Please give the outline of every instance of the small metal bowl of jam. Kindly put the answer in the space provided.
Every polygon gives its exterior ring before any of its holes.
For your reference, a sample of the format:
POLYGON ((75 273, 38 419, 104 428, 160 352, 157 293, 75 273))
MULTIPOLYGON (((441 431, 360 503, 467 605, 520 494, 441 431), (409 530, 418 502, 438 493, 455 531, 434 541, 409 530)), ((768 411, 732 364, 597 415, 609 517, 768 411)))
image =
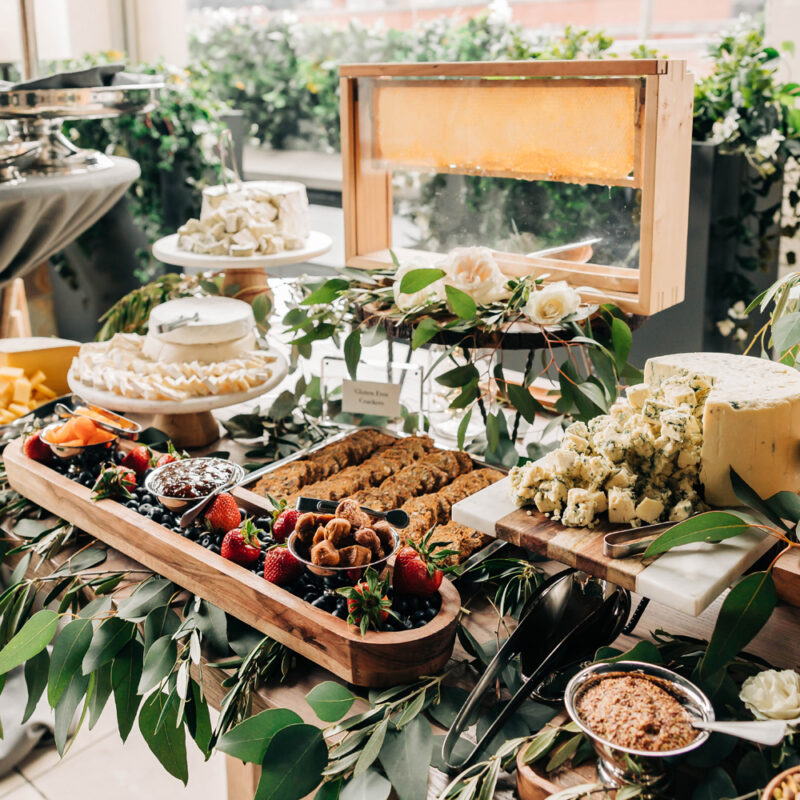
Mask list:
POLYGON ((225 459, 210 457, 197 457, 174 461, 153 470, 145 479, 145 488, 158 499, 163 506, 171 511, 182 511, 206 498, 221 487, 237 483, 246 475, 243 467, 225 459))

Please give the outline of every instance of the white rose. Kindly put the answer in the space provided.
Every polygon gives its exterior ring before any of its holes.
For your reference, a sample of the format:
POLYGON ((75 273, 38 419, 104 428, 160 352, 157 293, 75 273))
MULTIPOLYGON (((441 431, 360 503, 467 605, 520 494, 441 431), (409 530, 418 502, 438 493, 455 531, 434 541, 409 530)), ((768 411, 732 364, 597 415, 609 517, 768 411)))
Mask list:
POLYGON ((403 264, 396 270, 393 288, 395 303, 401 311, 407 311, 413 308, 430 304, 444 299, 444 290, 442 280, 436 281, 417 292, 408 294, 400 292, 400 287, 403 276, 412 271, 421 267, 411 264, 403 264))
POLYGON ((792 670, 765 670, 752 677, 747 678, 742 685, 739 696, 749 710, 759 719, 800 720, 800 675, 792 670))
POLYGON ((473 298, 478 305, 486 305, 509 297, 510 293, 506 287, 508 279, 500 270, 489 248, 483 247, 466 247, 453 249, 444 260, 436 265, 447 273, 443 282, 464 292, 473 298))
POLYGON ((543 288, 532 291, 529 299, 525 307, 525 313, 535 323, 541 325, 553 325, 559 322, 565 317, 576 312, 580 304, 580 295, 564 281, 560 281, 544 286, 543 288))
POLYGON ((764 161, 772 160, 777 154, 780 144, 786 138, 778 131, 774 128, 770 133, 757 138, 755 145, 755 150, 757 157, 764 161))

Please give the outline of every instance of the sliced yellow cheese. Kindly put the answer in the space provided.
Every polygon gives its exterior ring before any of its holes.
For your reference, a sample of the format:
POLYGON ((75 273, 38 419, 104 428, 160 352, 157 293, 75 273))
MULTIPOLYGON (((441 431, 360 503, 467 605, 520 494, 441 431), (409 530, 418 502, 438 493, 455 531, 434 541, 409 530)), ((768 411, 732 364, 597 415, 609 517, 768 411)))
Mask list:
POLYGON ((42 383, 35 387, 35 393, 39 396, 45 400, 52 399, 58 396, 57 393, 46 385, 42 383))
POLYGON ((8 410, 12 412, 17 416, 21 416, 27 414, 30 410, 27 404, 13 403, 13 402, 8 406, 8 410))
POLYGON ((11 400, 13 393, 13 385, 10 380, 0 378, 0 407, 5 408, 11 400))
POLYGON ((46 375, 47 384, 57 395, 66 394, 69 390, 66 378, 73 357, 77 356, 80 346, 78 342, 58 338, 42 337, 21 337, 21 338, 0 339, 0 377, 19 377, 24 374, 35 375, 39 370, 46 375), (16 374, 5 374, 8 368, 22 370, 16 374))
POLYGON ((0 409, 0 424, 5 424, 11 422, 19 416, 5 409, 0 409))

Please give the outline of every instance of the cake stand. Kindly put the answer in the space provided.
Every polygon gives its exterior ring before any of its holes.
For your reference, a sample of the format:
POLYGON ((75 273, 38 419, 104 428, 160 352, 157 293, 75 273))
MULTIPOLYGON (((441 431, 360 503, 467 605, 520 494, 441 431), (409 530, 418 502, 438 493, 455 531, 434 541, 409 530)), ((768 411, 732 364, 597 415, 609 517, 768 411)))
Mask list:
POLYGON ((71 368, 67 378, 70 390, 87 401, 114 411, 152 416, 151 425, 165 433, 177 447, 197 448, 205 446, 219 439, 219 426, 211 411, 257 398, 279 384, 288 373, 288 362, 280 351, 270 349, 269 353, 277 359, 270 367, 273 373, 267 381, 246 391, 190 398, 179 401, 164 401, 139 398, 129 398, 110 392, 93 388, 82 383, 71 368))
POLYGON ((324 254, 332 248, 332 238, 323 232, 311 231, 304 247, 300 249, 288 250, 272 254, 261 254, 245 257, 235 257, 227 255, 208 255, 189 252, 178 247, 178 233, 169 235, 155 242, 152 249, 155 258, 165 263, 200 272, 208 271, 225 274, 224 287, 239 286, 235 297, 251 302, 256 296, 269 292, 267 270, 303 262, 324 254))

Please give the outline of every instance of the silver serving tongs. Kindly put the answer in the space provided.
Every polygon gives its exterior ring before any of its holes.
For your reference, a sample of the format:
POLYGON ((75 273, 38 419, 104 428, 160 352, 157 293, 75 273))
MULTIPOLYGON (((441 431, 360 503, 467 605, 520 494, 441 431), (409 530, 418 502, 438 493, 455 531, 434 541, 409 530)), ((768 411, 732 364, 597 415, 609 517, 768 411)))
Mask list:
MULTIPOLYGON (((675 521, 664 521, 648 525, 611 532, 604 535, 603 546, 603 552, 605 556, 616 559, 623 558, 645 552, 651 543, 664 533, 667 529, 679 523, 675 521)), ((687 517, 687 520, 703 512, 698 512, 687 517)))
POLYGON ((136 441, 143 428, 140 424, 126 417, 122 416, 103 407, 88 402, 74 394, 70 399, 71 406, 64 403, 57 403, 54 409, 56 416, 62 419, 77 416, 84 416, 77 413, 77 409, 82 408, 95 412, 95 415, 85 415, 95 423, 100 428, 116 435, 120 438, 136 441))
POLYGON ((547 676, 559 669, 591 657, 598 648, 608 644, 616 638, 624 625, 630 610, 630 596, 628 591, 569 568, 552 577, 540 587, 523 609, 518 626, 499 650, 461 708, 446 736, 442 748, 442 757, 449 770, 458 771, 470 764, 485 744, 491 740, 515 711, 547 676), (485 693, 516 655, 520 656, 524 682, 465 758, 454 760, 453 751, 463 731, 467 728, 485 693))

